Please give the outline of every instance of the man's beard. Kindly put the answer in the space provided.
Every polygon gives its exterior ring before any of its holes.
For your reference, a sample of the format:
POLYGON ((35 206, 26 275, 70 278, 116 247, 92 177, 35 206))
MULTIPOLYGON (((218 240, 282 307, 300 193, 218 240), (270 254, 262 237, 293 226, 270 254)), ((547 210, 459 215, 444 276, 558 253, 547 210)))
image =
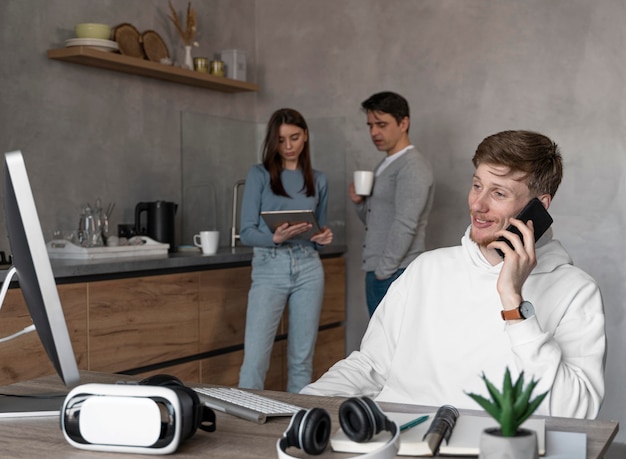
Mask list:
POLYGON ((474 229, 475 228, 471 227, 469 236, 471 240, 481 247, 485 247, 497 239, 496 237, 489 235, 491 236, 484 237, 480 239, 477 239, 474 235, 474 229))

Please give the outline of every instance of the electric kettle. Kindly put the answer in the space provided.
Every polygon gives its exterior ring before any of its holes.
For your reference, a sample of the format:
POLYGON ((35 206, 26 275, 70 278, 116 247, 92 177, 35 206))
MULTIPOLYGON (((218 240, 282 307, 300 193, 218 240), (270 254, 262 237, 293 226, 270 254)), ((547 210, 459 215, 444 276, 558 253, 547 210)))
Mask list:
POLYGON ((135 212, 135 230, 138 235, 145 235, 159 242, 170 244, 169 252, 175 252, 175 216, 178 206, 176 203, 164 201, 155 201, 153 202, 141 202, 136 205, 135 212), (145 218, 141 217, 145 214, 145 218))

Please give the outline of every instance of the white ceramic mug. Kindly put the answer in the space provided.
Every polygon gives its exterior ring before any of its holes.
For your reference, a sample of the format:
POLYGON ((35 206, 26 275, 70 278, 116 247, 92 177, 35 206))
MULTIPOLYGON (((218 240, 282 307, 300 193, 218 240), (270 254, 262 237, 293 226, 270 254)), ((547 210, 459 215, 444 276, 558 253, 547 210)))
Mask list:
POLYGON ((354 183, 355 191, 357 195, 365 196, 369 196, 371 194, 374 181, 374 173, 371 171, 365 171, 361 170, 354 172, 354 183))
POLYGON ((193 236, 193 241, 194 245, 202 249, 203 254, 208 255, 216 254, 217 250, 219 241, 219 231, 200 231, 200 233, 193 236))

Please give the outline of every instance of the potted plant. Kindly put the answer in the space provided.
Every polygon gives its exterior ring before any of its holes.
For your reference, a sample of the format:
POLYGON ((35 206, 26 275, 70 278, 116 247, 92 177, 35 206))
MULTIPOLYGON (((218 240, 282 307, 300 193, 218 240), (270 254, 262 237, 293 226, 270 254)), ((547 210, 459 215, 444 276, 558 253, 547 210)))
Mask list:
POLYGON ((533 379, 524 388, 524 371, 520 373, 514 384, 512 381, 510 372, 507 366, 501 392, 489 381, 483 372, 482 378, 489 393, 490 399, 474 393, 467 394, 500 424, 500 428, 491 428, 484 431, 480 440, 480 459, 504 458, 517 459, 538 459, 537 437, 535 431, 521 428, 522 424, 538 407, 547 395, 548 391, 531 400, 531 395, 538 382, 533 379))

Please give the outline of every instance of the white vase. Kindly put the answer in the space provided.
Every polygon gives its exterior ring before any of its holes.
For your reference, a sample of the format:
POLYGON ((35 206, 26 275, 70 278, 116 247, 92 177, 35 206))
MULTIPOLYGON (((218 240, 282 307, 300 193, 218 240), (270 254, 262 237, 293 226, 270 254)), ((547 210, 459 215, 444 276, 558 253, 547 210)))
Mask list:
POLYGON ((536 433, 534 430, 522 429, 518 429, 518 435, 514 437, 502 437, 500 429, 494 428, 490 428, 483 431, 480 438, 479 451, 479 459, 538 459, 538 446, 536 433))
POLYGON ((182 67, 186 69, 193 70, 193 61, 191 53, 192 46, 188 45, 184 47, 185 51, 184 59, 182 67))

